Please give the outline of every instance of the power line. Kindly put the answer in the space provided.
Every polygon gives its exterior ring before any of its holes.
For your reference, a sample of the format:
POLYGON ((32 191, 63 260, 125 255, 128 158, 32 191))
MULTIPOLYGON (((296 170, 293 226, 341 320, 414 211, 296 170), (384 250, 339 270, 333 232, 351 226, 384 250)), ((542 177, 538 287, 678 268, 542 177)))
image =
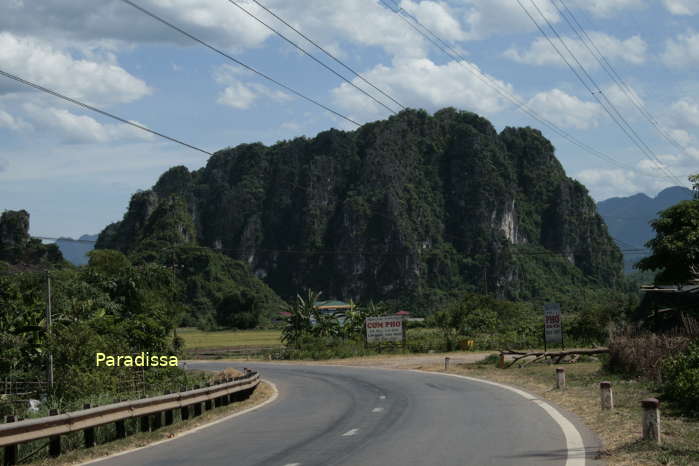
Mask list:
MULTIPOLYGON (((516 108, 547 127, 564 139, 596 157, 606 161, 620 168, 635 170, 635 168, 616 160, 611 156, 596 149, 579 140, 546 118, 538 114, 524 102, 501 87, 496 81, 480 71, 477 67, 468 62, 460 53, 450 46, 429 28, 412 15, 396 4, 395 0, 390 0, 395 4, 396 10, 384 0, 378 0, 391 11, 396 14, 410 27, 449 57, 464 66, 481 81, 492 88, 507 100, 514 104, 516 108), (411 23, 407 18, 411 19, 415 24, 411 23), (420 26, 421 30, 416 25, 420 26)), ((638 175, 657 178, 653 175, 641 173, 638 175)))
POLYGON ((64 95, 35 83, 31 82, 13 74, 0 70, 0 75, 7 77, 21 83, 69 102, 126 124, 170 141, 209 155, 213 155, 213 153, 177 139, 143 126, 137 123, 125 119, 100 109, 64 95))
POLYGON ((262 8, 281 22, 294 31, 321 51, 353 74, 358 78, 389 99, 402 109, 407 108, 388 94, 370 82, 348 65, 347 65, 342 61, 299 30, 293 26, 257 0, 251 0, 256 4, 262 8))
POLYGON ((307 96, 300 92, 286 85, 266 74, 241 61, 178 27, 146 9, 140 6, 135 4, 130 0, 120 0, 156 20, 215 52, 232 61, 246 69, 258 75, 293 94, 359 127, 361 124, 347 116, 340 113, 312 98, 307 96))
POLYGON ((396 115, 396 111, 361 88, 310 53, 298 44, 287 37, 283 34, 260 19, 252 13, 236 2, 232 0, 227 1, 232 4, 258 22, 266 27, 287 42, 299 50, 317 63, 350 85, 366 96, 392 113, 396 115))
POLYGON ((651 162, 655 163, 662 170, 668 175, 668 179, 675 183, 682 184, 682 182, 663 165, 657 158, 653 152, 629 124, 610 100, 606 96, 599 87, 594 79, 588 72, 565 42, 556 29, 539 7, 534 0, 529 0, 539 14, 591 83, 595 89, 591 88, 580 73, 566 57, 542 27, 520 0, 516 0, 521 8, 577 78, 599 103, 610 117, 651 162))
POLYGON ((601 66, 625 94, 643 117, 647 119, 652 126, 661 134, 665 140, 680 150, 686 152, 686 148, 673 137, 671 133, 667 132, 659 123, 648 110, 643 101, 637 98, 633 90, 618 73, 613 66, 605 56, 599 49, 595 43, 582 26, 574 14, 568 7, 563 0, 557 0, 562 4, 570 19, 561 10, 554 0, 553 4, 559 12, 583 43, 590 53, 594 56, 601 66))

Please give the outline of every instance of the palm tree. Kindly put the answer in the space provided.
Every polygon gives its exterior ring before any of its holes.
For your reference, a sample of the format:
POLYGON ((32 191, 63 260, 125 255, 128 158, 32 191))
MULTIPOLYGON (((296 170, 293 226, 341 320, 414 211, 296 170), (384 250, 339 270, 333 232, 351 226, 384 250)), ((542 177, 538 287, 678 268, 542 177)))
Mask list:
POLYGON ((301 336, 305 333, 311 331, 312 327, 311 319, 316 312, 315 305, 321 294, 308 289, 305 298, 297 294, 296 299, 293 305, 287 305, 286 310, 291 314, 287 319, 287 323, 282 332, 282 341, 287 345, 292 344, 298 347, 301 336))

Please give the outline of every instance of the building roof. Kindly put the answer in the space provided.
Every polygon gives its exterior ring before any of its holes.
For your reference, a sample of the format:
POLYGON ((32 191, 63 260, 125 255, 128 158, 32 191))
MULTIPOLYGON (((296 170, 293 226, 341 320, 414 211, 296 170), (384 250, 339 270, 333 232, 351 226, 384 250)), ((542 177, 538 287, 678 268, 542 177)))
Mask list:
POLYGON ((352 306, 348 303, 336 300, 329 300, 325 301, 316 301, 314 304, 316 308, 320 310, 331 309, 350 309, 352 306))

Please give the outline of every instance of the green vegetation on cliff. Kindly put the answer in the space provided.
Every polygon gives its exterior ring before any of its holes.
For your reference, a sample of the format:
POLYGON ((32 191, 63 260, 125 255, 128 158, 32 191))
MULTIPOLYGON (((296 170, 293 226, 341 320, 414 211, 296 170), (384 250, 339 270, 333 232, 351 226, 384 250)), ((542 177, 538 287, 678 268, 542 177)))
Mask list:
POLYGON ((45 245, 38 239, 31 238, 29 234, 29 213, 24 210, 18 211, 4 211, 0 217, 0 261, 21 268, 33 268, 40 266, 62 265, 64 261, 61 253, 56 245, 45 245))
POLYGON ((301 137, 267 147, 259 143, 244 144, 217 152, 203 168, 192 172, 181 166, 166 171, 151 190, 134 194, 124 219, 106 228, 99 237, 98 248, 110 248, 141 257, 170 246, 205 246, 247 263, 253 272, 286 300, 307 287, 323 291, 324 296, 360 301, 385 300, 423 314, 464 291, 485 291, 498 297, 539 301, 573 293, 588 287, 617 288, 622 284, 621 257, 584 186, 566 176, 550 144, 537 129, 507 128, 498 134, 487 120, 469 112, 444 109, 431 116, 423 111, 407 110, 389 119, 368 124, 351 133, 332 129, 311 138, 301 137))

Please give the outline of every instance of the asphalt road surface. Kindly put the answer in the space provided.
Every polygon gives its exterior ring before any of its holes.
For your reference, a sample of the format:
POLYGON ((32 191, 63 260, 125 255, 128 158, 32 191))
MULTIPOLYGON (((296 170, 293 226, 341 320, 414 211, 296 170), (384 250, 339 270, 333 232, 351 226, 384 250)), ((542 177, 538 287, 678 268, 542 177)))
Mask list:
MULTIPOLYGON (((259 370, 262 377, 274 383, 280 392, 275 401, 252 412, 155 446, 100 461, 98 465, 221 465, 318 466, 341 465, 353 466, 386 465, 555 465, 578 466, 598 464, 593 458, 598 446, 595 437, 570 415, 564 413, 568 433, 561 426, 559 410, 550 415, 540 401, 526 398, 505 388, 455 377, 410 371, 330 366, 256 364, 248 363, 248 367, 259 370), (571 437, 579 439, 576 448, 569 449, 571 437)), ((191 369, 222 369, 231 363, 189 363, 191 369)))

